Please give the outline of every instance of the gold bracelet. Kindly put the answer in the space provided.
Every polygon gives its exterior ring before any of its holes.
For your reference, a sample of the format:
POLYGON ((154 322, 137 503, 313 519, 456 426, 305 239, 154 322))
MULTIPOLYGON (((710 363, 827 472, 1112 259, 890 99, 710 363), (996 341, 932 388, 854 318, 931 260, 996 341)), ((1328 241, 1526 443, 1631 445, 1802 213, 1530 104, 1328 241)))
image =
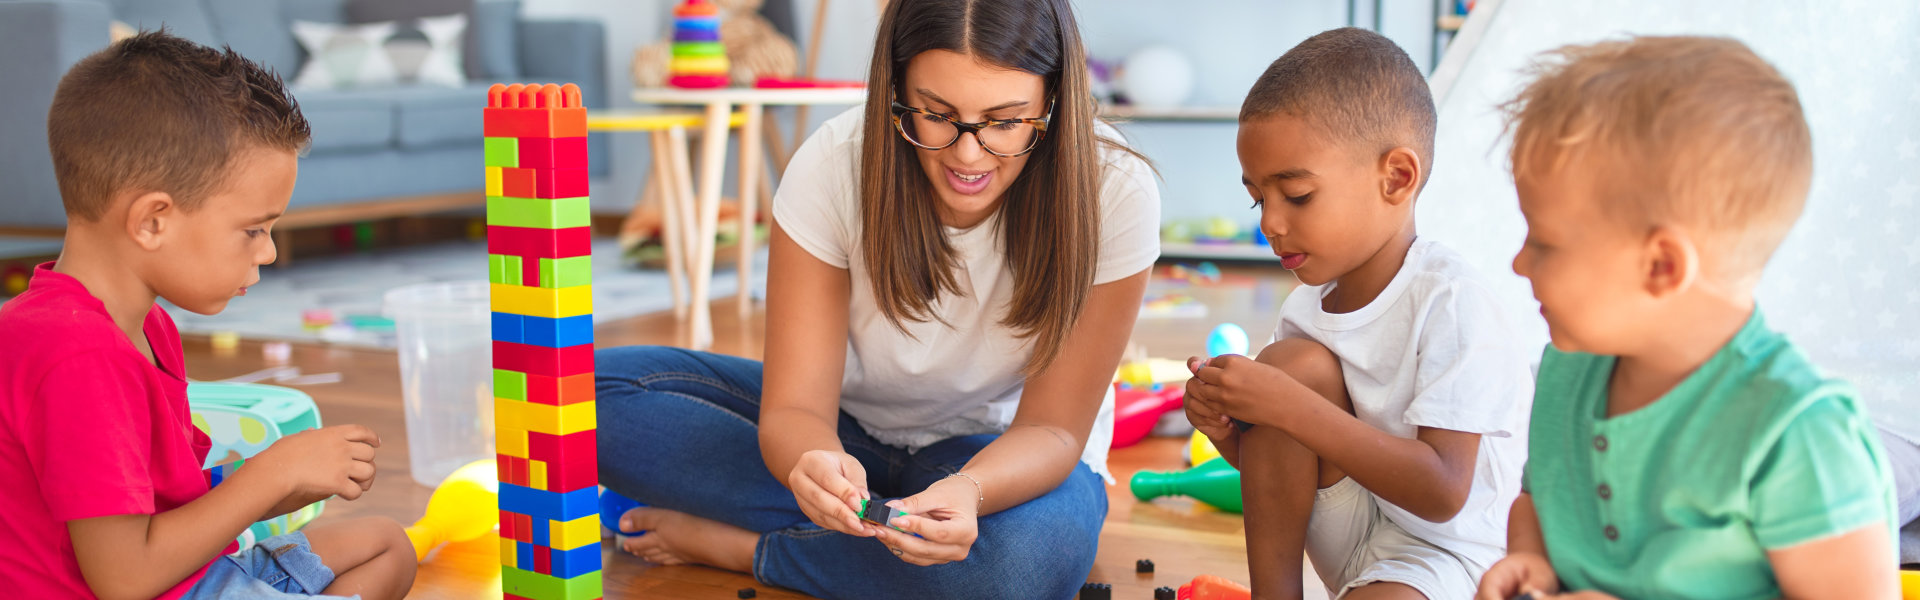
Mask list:
POLYGON ((984 489, 980 481, 970 475, 956 471, 943 478, 962 477, 972 482, 976 487, 976 491, 980 497, 976 506, 976 513, 984 504, 984 489))

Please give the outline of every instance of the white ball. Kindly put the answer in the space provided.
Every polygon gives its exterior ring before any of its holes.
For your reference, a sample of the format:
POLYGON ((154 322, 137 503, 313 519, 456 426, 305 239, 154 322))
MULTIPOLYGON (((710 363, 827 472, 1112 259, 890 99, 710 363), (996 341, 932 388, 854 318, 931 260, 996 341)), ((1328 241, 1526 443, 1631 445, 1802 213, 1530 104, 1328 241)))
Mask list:
POLYGON ((1131 54, 1124 60, 1124 68, 1119 86, 1135 106, 1158 108, 1169 108, 1183 106, 1192 91, 1194 83, 1194 70, 1191 62, 1182 52, 1167 46, 1149 46, 1131 54))

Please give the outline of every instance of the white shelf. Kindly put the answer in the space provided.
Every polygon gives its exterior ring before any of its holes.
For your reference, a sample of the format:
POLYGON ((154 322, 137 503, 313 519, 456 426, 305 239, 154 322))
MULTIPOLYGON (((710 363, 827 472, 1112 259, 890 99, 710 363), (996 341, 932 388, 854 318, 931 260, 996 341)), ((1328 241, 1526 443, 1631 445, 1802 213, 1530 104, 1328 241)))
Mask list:
POLYGON ((1101 116, 1109 118, 1136 121, 1185 121, 1236 122, 1240 111, 1238 106, 1193 106, 1171 107, 1142 107, 1126 105, 1109 105, 1102 107, 1101 116))
POLYGON ((1273 255, 1269 246, 1237 244, 1202 244, 1162 242, 1160 255, 1164 258, 1181 258, 1207 260, 1233 260, 1278 262, 1279 258, 1273 255))

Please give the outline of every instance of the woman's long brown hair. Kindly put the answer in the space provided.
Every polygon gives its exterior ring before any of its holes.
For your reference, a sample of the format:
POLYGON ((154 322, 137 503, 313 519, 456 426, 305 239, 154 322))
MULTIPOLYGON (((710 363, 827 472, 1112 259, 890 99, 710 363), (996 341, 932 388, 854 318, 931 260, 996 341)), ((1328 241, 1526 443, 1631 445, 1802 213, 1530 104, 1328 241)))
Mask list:
POLYGON ((862 251, 878 306, 891 323, 905 332, 904 321, 938 320, 931 307, 942 294, 961 293, 954 272, 959 266, 938 215, 936 191, 918 163, 914 147, 898 136, 891 123, 890 99, 899 92, 907 63, 922 52, 939 49, 967 54, 985 62, 1042 76, 1054 106, 1048 131, 1006 193, 999 223, 1015 285, 1008 312, 999 322, 1031 342, 1034 352, 1024 371, 1035 374, 1058 356, 1089 295, 1097 266, 1100 235, 1100 143, 1127 150, 1118 143, 1095 136, 1096 107, 1090 92, 1083 47, 1067 0, 895 0, 889 3, 879 27, 868 80, 871 94, 866 105, 861 162, 862 251))

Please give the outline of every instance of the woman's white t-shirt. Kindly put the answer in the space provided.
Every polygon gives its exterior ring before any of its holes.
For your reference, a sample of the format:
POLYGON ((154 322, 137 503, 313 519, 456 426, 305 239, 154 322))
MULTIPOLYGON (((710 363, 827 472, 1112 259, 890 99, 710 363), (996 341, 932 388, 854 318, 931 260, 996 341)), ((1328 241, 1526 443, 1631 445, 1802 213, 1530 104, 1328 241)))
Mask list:
MULTIPOLYGON (((828 265, 849 270, 852 284, 847 355, 839 405, 879 442, 916 450, 950 437, 1006 431, 1022 398, 1023 367, 1034 350, 1000 323, 1014 292, 1013 274, 1005 261, 999 212, 969 229, 945 229, 957 256, 959 294, 944 294, 931 307, 943 321, 903 322, 910 336, 897 329, 878 308, 861 250, 861 220, 858 172, 864 110, 856 107, 828 121, 795 152, 772 203, 774 220, 801 248, 828 265)), ((1150 168, 1139 157, 1105 148, 1099 187, 1101 220, 1095 285, 1116 281, 1149 268, 1159 255, 1159 193, 1150 168)), ((1113 398, 1108 390, 1081 459, 1109 481, 1106 460, 1112 434, 1113 398)), ((1101 123, 1099 134, 1118 140, 1118 132, 1101 123)))

